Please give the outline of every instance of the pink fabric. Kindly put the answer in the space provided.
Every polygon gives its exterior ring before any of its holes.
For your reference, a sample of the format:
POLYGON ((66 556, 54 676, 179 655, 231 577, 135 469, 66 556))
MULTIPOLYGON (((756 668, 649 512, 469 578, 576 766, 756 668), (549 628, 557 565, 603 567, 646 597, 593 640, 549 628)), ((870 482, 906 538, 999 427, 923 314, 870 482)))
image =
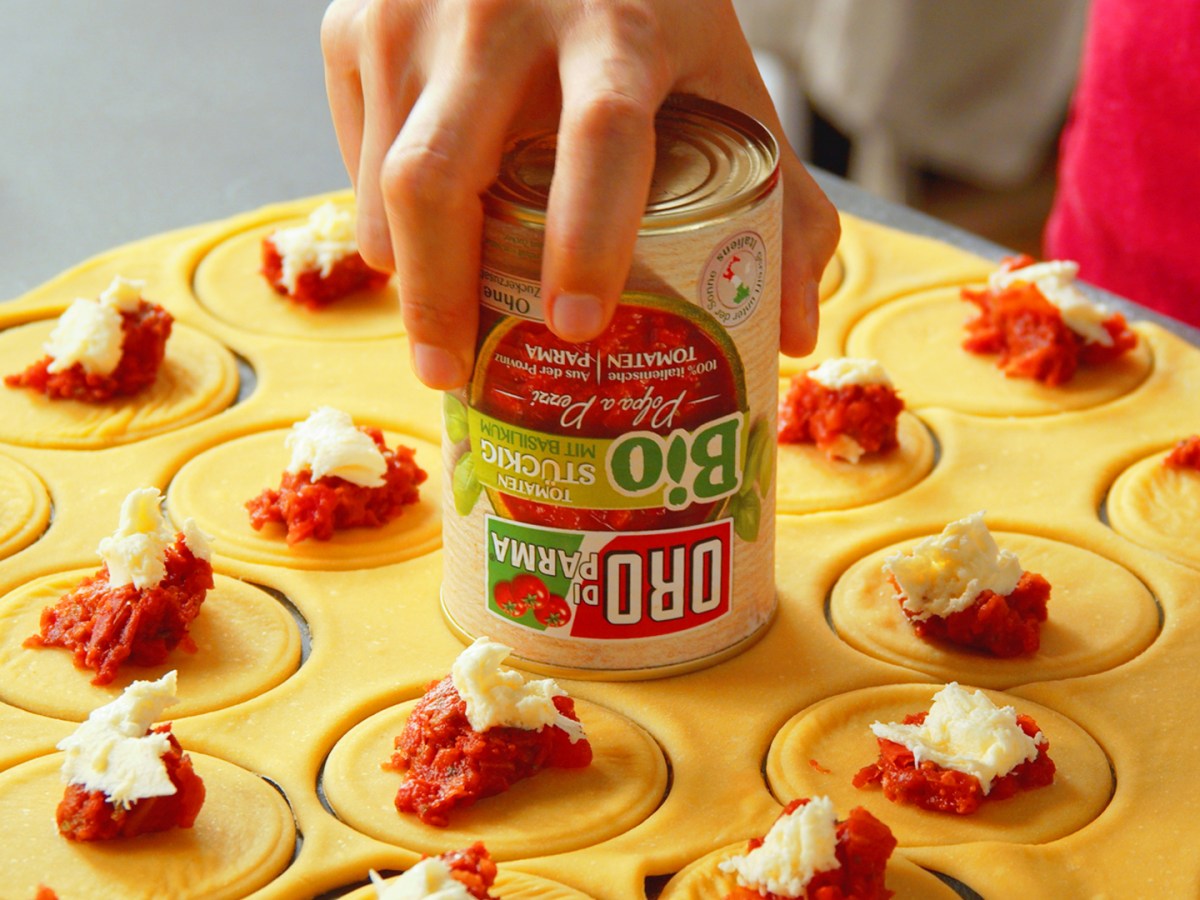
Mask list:
POLYGON ((1060 153, 1058 191, 1045 234, 1045 256, 1079 261, 1081 278, 1183 321, 1200 327, 1200 3, 1195 0, 1093 0, 1080 78, 1060 153))

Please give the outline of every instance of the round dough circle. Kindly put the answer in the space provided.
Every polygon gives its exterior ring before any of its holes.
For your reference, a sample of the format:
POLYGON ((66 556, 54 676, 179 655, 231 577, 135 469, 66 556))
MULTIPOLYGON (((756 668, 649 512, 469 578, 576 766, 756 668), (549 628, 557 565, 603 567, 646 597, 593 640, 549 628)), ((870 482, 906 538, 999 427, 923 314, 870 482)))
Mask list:
POLYGON ((582 769, 547 769, 512 786, 507 792, 481 799, 472 806, 455 811, 447 828, 425 825, 414 815, 398 812, 393 801, 404 776, 381 766, 392 757, 395 741, 417 701, 413 700, 379 712, 352 728, 332 749, 324 768, 323 784, 326 798, 335 814, 350 826, 377 839, 426 854, 434 854, 482 840, 495 860, 557 854, 592 846, 626 831, 647 818, 659 805, 667 790, 667 766, 659 747, 643 729, 621 715, 583 700, 576 700, 576 709, 593 749, 593 763, 582 769))
POLYGON ((420 501, 404 507, 401 514, 380 528, 355 528, 336 532, 330 541, 306 540, 289 548, 282 525, 270 524, 261 531, 253 530, 245 504, 268 488, 277 488, 290 457, 284 445, 289 428, 244 436, 216 446, 185 463, 169 485, 167 507, 177 527, 191 516, 202 530, 213 537, 214 553, 250 562, 304 569, 333 570, 369 568, 410 559, 439 548, 441 541, 441 471, 440 448, 418 438, 385 430, 384 437, 389 448, 400 444, 416 449, 416 463, 430 475, 420 486, 420 501))
POLYGON ((45 530, 50 520, 51 502, 45 487, 37 475, 20 463, 0 454, 0 543, 0 559, 7 558, 35 541, 45 530))
POLYGON ((1016 553, 1024 570, 1043 575, 1051 585, 1047 620, 1042 624, 1040 648, 1034 656, 1003 659, 918 637, 904 613, 882 566, 889 555, 910 550, 918 538, 875 552, 851 566, 833 587, 830 602, 831 621, 840 637, 863 653, 946 680, 957 680, 988 688, 1006 689, 1025 683, 1086 675, 1110 669, 1138 655, 1157 637, 1160 625, 1159 609, 1151 592, 1137 577, 1120 565, 1083 548, 1045 538, 1013 533, 994 533, 999 547, 1016 553))
POLYGON ((96 708, 115 699, 134 680, 154 680, 173 669, 178 672, 179 700, 169 708, 171 720, 228 707, 264 693, 287 679, 299 667, 302 642, 298 626, 289 611, 266 591, 218 573, 189 632, 198 647, 194 654, 177 647, 163 664, 152 667, 124 665, 110 684, 96 687, 90 683, 96 672, 75 667, 72 652, 60 647, 28 648, 22 642, 39 631, 41 610, 53 604, 95 570, 81 570, 38 578, 0 599, 0 698, 14 706, 59 719, 82 721, 96 708))
POLYGON ((830 796, 838 810, 861 805, 890 827, 901 846, 934 846, 990 840, 1014 843, 1044 843, 1077 831, 1101 813, 1113 791, 1112 771, 1106 754, 1083 729, 1059 713, 1027 700, 985 690, 997 705, 1012 705, 1018 712, 1032 716, 1049 741, 1049 754, 1057 766, 1053 784, 1021 793, 1003 801, 985 802, 972 816, 937 813, 887 800, 880 789, 857 789, 851 784, 855 773, 878 759, 878 743, 869 726, 874 722, 899 722, 907 715, 928 709, 939 685, 913 684, 872 687, 828 698, 795 715, 778 732, 767 755, 767 780, 777 799, 822 795, 830 796))
MULTIPOLYGON (((591 900, 590 895, 553 881, 534 875, 499 868, 496 879, 489 893, 504 900, 591 900)), ((378 894, 373 885, 367 885, 346 895, 344 900, 377 900, 378 894)), ((385 883, 390 883, 396 879, 386 878, 385 883)))
POLYGON ((382 291, 351 294, 319 310, 309 309, 276 292, 261 274, 261 248, 263 237, 278 229, 303 224, 304 218, 283 220, 234 234, 212 247, 199 262, 193 275, 193 290, 200 303, 220 319, 253 333, 318 340, 372 339, 401 336, 404 332, 397 289, 394 277, 382 291))
POLYGON ((908 296, 888 303, 864 316, 847 338, 847 355, 878 359, 901 390, 910 407, 940 406, 984 416, 1036 416, 1094 407, 1113 400, 1136 388, 1149 375, 1153 361, 1146 341, 1140 338, 1137 347, 1111 364, 1093 368, 1080 368, 1068 384, 1050 387, 1031 379, 1007 377, 996 365, 996 356, 975 354, 962 349, 966 323, 975 307, 961 299, 959 287, 945 287, 908 296))
MULTIPOLYGON (((155 384, 137 394, 97 404, 71 400, 52 400, 30 389, 0 386, 0 441, 26 446, 66 449, 101 449, 138 440, 176 429, 211 416, 229 407, 236 398, 239 382, 235 357, 226 348, 208 336, 175 321, 155 384)), ((8 329, 0 333, 0 373, 9 374, 19 372, 43 357, 42 347, 57 321, 44 320, 8 329)))
POLYGON ((1138 544, 1160 552, 1185 565, 1200 567, 1200 544, 1197 540, 1196 524, 1200 519, 1200 471, 1164 466, 1163 461, 1169 451, 1164 451, 1133 465, 1116 479, 1107 497, 1106 506, 1109 522, 1115 531, 1138 544))
POLYGON ((776 507, 779 513, 798 514, 860 507, 900 494, 926 477, 933 468, 935 451, 934 439, 921 420, 911 413, 903 411, 898 419, 897 436, 900 445, 887 453, 865 455, 856 463, 830 459, 813 444, 777 443, 776 507))
MULTIPOLYGON (((724 900, 737 886, 737 875, 719 870, 720 863, 735 856, 745 855, 747 842, 740 842, 709 853, 685 867, 668 882, 659 896, 659 900, 724 900)), ((960 895, 931 873, 893 852, 888 861, 885 878, 886 887, 894 893, 894 900, 958 900, 960 895)))
POLYGON ((295 830, 291 809, 277 790, 264 780, 231 763, 197 753, 189 753, 196 771, 205 782, 206 799, 193 827, 145 835, 126 840, 74 842, 61 838, 55 825, 55 810, 65 791, 60 774, 62 753, 35 759, 0 773, 0 818, 5 824, 4 840, 0 844, 0 869, 5 875, 5 891, 16 897, 33 897, 40 883, 52 888, 61 897, 87 897, 93 900, 147 900, 167 896, 181 900, 232 900, 246 896, 276 878, 288 865, 294 852, 295 830))

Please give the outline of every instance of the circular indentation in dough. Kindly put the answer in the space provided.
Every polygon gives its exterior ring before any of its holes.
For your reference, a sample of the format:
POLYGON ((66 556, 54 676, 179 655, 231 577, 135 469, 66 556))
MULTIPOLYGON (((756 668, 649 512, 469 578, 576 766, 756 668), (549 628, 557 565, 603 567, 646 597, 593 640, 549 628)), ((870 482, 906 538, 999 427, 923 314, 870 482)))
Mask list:
POLYGON ((473 806, 451 813, 449 826, 442 828, 425 825, 415 815, 398 812, 393 801, 404 776, 381 765, 392 757, 395 737, 401 733, 415 700, 379 712, 353 728, 335 745, 325 764, 322 785, 332 811, 350 826, 377 839, 423 853, 434 854, 482 840, 496 860, 562 853, 598 844, 637 825, 658 807, 667 789, 667 765, 657 744, 644 730, 623 716, 586 701, 576 699, 576 709, 593 749, 593 763, 582 769, 547 769, 512 786, 507 792, 478 800, 473 806))
POLYGON ((292 675, 300 664, 301 636, 291 613, 265 591, 218 573, 189 632, 198 649, 194 654, 177 647, 162 665, 151 667, 124 665, 112 683, 97 687, 90 683, 96 672, 74 667, 72 651, 57 647, 26 648, 22 642, 39 631, 41 610, 55 602, 95 570, 81 570, 43 577, 12 591, 0 601, 0 698, 10 704, 42 715, 82 722, 92 710, 116 698, 133 680, 155 680, 171 669, 178 670, 179 700, 168 709, 172 719, 224 708, 262 694, 292 675))
POLYGON ((902 610, 883 568, 887 556, 912 549, 915 539, 880 550, 854 564, 834 586, 830 601, 831 622, 845 642, 876 658, 906 666, 947 681, 956 680, 988 688, 1005 689, 1024 683, 1080 676, 1110 669, 1136 656, 1157 637, 1161 614, 1152 594, 1140 580, 1125 568, 1091 551, 1054 540, 1018 533, 995 533, 997 545, 1016 554, 1024 570, 1042 575, 1051 585, 1047 620, 1042 624, 1039 649, 1033 656, 1002 659, 918 637, 902 610))
POLYGON ((193 827, 111 841, 73 842, 58 835, 54 812, 65 791, 60 774, 63 754, 37 758, 0 773, 0 821, 4 821, 4 840, 0 842, 0 863, 6 896, 33 898, 39 885, 49 886, 62 898, 86 897, 90 900, 151 900, 167 896, 180 900, 231 900, 244 897, 273 880, 288 866, 294 852, 295 828, 290 808, 278 791, 263 779, 231 763, 197 753, 188 754, 205 785, 206 799, 193 827))
MULTIPOLYGON (((26 446, 72 449, 97 449, 131 442, 176 429, 213 415, 229 407, 237 397, 239 379, 234 355, 209 336, 176 322, 166 345, 165 356, 154 384, 137 394, 97 404, 62 399, 52 400, 30 389, 0 386, 0 441, 26 446)), ((4 330, 0 335, 0 374, 19 373, 44 356, 43 345, 56 324, 54 320, 44 320, 4 330)))
POLYGON ((1200 472, 1190 469, 1164 466, 1163 461, 1169 451, 1164 451, 1134 464, 1116 479, 1107 497, 1106 510, 1109 523, 1118 533, 1140 545, 1158 551, 1183 564, 1200 568, 1200 489, 1200 472))
POLYGON ((841 286, 844 280, 845 272, 845 266, 840 253, 835 251, 825 269, 818 285, 818 299, 823 302, 830 298, 841 286))
POLYGON ((933 812, 887 800, 879 788, 859 789, 851 784, 855 773, 878 759, 878 743, 869 726, 874 722, 901 722, 906 715, 928 710, 940 685, 907 684, 875 687, 835 696, 819 702, 791 718, 776 735, 768 753, 766 777, 777 799, 828 794, 839 811, 861 805, 889 826, 901 846, 948 845, 990 840, 1018 843, 1042 843, 1070 834, 1094 819, 1106 807, 1113 790, 1112 770, 1104 752, 1080 726, 1053 710, 1021 698, 985 691, 998 706, 1012 705, 1019 714, 1029 714, 1049 741, 1049 754, 1056 765, 1055 781, 1046 787, 1020 792, 1009 799, 984 803, 974 814, 963 816, 933 812))
MULTIPOLYGON (((553 881, 534 875, 499 868, 495 881, 489 893, 504 900, 590 900, 590 895, 553 881)), ((343 896, 345 900, 377 900, 378 894, 373 885, 367 885, 343 896)), ((386 877, 385 884, 393 881, 393 877, 386 877)))
POLYGON ((41 480, 30 469, 10 458, 0 454, 0 559, 11 556, 37 539, 45 530, 50 520, 51 504, 49 496, 41 480))
MULTIPOLYGON (((668 882, 659 896, 659 900, 724 900, 737 886, 736 875, 718 869, 721 862, 747 852, 747 843, 743 841, 709 853, 685 867, 668 882)), ((958 900, 959 895, 936 876, 893 852, 888 861, 885 878, 886 887, 894 893, 894 900, 958 900)), ((849 812, 839 810, 839 817, 849 812)))
POLYGON ((438 548, 441 540, 440 448, 416 437, 384 431, 388 447, 400 445, 415 448, 417 464, 430 475, 419 487, 420 501, 404 507, 400 515, 380 528, 362 527, 337 531, 329 541, 307 540, 291 546, 286 543, 284 526, 273 523, 256 532, 244 504, 268 488, 277 488, 291 456, 285 445, 288 428, 247 435, 209 449, 185 464, 169 485, 167 507, 177 527, 190 516, 204 532, 212 536, 214 553, 252 562, 306 569, 350 569, 374 567, 410 559, 438 548))
POLYGON ((1122 396, 1141 384, 1152 368, 1152 357, 1146 341, 1140 337, 1137 347, 1112 363, 1095 367, 1081 367, 1068 384, 1050 387, 1030 379, 1008 377, 996 366, 996 356, 970 353, 960 346, 966 334, 964 322, 972 316, 974 306, 962 300, 959 287, 946 287, 919 293, 891 302, 867 314, 851 331, 847 341, 847 355, 879 359, 895 383, 902 386, 905 399, 910 407, 942 406, 964 412, 990 416, 1035 416, 1094 407, 1122 396))
POLYGON ((395 278, 381 291, 365 291, 346 296, 319 310, 309 309, 276 292, 261 274, 261 248, 263 237, 277 229, 303 224, 303 217, 276 222, 234 234, 212 247, 199 263, 193 275, 193 289, 200 303, 220 319, 253 333, 322 340, 369 339, 400 336, 404 332, 395 278))
POLYGON ((898 446, 890 452, 864 455, 857 463, 830 459, 812 444, 778 443, 776 505, 780 513, 798 514, 859 507, 902 493, 927 476, 934 464, 935 442, 925 425, 912 413, 902 411, 897 424, 898 446))

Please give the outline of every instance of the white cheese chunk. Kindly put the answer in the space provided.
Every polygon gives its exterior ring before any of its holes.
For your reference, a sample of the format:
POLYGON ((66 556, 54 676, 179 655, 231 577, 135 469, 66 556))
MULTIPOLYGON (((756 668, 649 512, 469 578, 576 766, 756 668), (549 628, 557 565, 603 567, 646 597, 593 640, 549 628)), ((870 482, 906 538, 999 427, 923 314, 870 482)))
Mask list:
POLYGON ((117 274, 107 289, 100 294, 99 302, 122 313, 132 312, 137 309, 141 301, 145 284, 143 280, 128 279, 117 274))
POLYGON ((911 751, 918 766, 926 760, 945 768, 965 773, 978 778, 985 794, 989 793, 995 780, 1007 774, 1020 764, 1035 759, 1038 754, 1037 745, 1045 742, 1042 733, 1030 738, 1017 723, 1015 710, 1012 706, 998 707, 981 691, 968 692, 953 681, 934 695, 932 705, 923 723, 916 725, 875 722, 870 728, 877 737, 901 744, 911 751))
POLYGON ((1008 595, 1016 586, 1023 572, 1019 560, 1011 551, 1000 550, 986 526, 983 511, 962 519, 948 524, 940 534, 920 541, 910 552, 894 554, 886 559, 883 570, 892 575, 902 594, 902 605, 915 619, 923 620, 933 616, 944 617, 967 608, 986 589, 1000 595, 1008 595))
MULTIPOLYGON (((162 496, 157 488, 149 487, 132 491, 123 501, 118 528, 112 536, 102 539, 97 552, 108 567, 108 581, 113 588, 131 584, 139 590, 157 585, 165 575, 165 553, 175 540, 175 532, 169 525, 161 510, 162 496)), ((211 555, 207 537, 196 525, 192 519, 187 519, 182 530, 185 542, 194 555, 207 561, 211 555)))
POLYGON ((52 374, 66 371, 78 363, 90 374, 107 375, 115 370, 120 361, 124 338, 121 314, 114 308, 86 299, 77 299, 60 316, 44 346, 44 351, 53 358, 46 370, 52 374))
POLYGON ((121 314, 136 309, 145 283, 116 276, 98 300, 77 299, 61 315, 43 348, 52 359, 46 370, 52 374, 65 371, 78 363, 90 374, 109 375, 115 370, 121 359, 124 337, 121 314))
POLYGON ((779 817, 764 837, 761 845, 748 853, 722 862, 719 867, 724 872, 736 874, 739 886, 785 897, 802 897, 815 874, 841 868, 837 856, 836 815, 831 799, 818 795, 788 815, 779 817))
POLYGON ((294 425, 286 438, 286 447, 292 452, 287 471, 294 473, 309 470, 314 481, 326 476, 338 477, 363 487, 379 487, 385 484, 386 459, 371 437, 358 429, 348 413, 329 407, 320 407, 305 420, 294 425))
POLYGON ((1087 341, 1108 347, 1113 344, 1113 337, 1103 326, 1103 321, 1112 315, 1104 305, 1092 302, 1074 283, 1080 269, 1076 261, 1056 260, 1037 263, 1010 271, 998 270, 989 277, 989 287, 994 291, 1003 290, 1016 283, 1033 284, 1044 298, 1060 310, 1065 324, 1087 341))
POLYGON ((875 360, 846 357, 840 357, 827 360, 807 371, 807 377, 830 390, 834 390, 853 385, 863 386, 877 384, 891 386, 892 382, 881 363, 875 360))
POLYGON ((102 791, 114 806, 127 808, 138 799, 172 795, 176 792, 161 757, 171 748, 166 734, 147 734, 152 724, 160 720, 164 709, 176 701, 176 672, 172 670, 155 682, 135 681, 115 700, 94 710, 73 734, 59 742, 57 747, 67 754, 61 772, 66 783, 79 785, 88 791, 102 791))
POLYGON ((318 270, 323 278, 328 276, 334 265, 342 259, 357 252, 353 214, 348 210, 340 209, 331 202, 327 202, 312 212, 304 224, 277 230, 268 238, 274 245, 282 260, 280 282, 291 292, 295 292, 298 277, 306 271, 318 270))
POLYGON ((452 682, 465 703, 468 720, 473 730, 480 732, 499 726, 538 730, 548 725, 557 726, 567 733, 572 744, 585 737, 581 724, 559 713, 553 702, 554 697, 566 695, 552 679, 525 680, 519 672, 501 669, 501 665, 511 652, 509 647, 480 636, 461 653, 452 666, 452 682))
POLYGON ((440 858, 430 857, 420 861, 398 877, 385 882, 375 871, 369 873, 376 892, 377 900, 474 900, 463 883, 453 878, 447 865, 440 858))

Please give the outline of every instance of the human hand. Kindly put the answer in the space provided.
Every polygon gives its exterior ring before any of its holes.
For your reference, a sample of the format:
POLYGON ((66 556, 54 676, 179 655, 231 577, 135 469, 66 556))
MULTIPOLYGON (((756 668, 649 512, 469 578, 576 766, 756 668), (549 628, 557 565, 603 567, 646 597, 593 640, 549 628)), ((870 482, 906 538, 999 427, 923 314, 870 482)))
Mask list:
POLYGON ((463 385, 471 370, 478 316, 478 283, 483 215, 481 196, 495 178, 511 124, 558 126, 558 146, 546 217, 542 285, 550 330, 568 340, 588 340, 601 332, 613 314, 627 277, 653 170, 655 113, 668 93, 692 93, 741 110, 761 120, 780 140, 784 196, 781 349, 792 356, 810 353, 817 333, 817 284, 840 236, 836 213, 789 146, 729 0, 333 0, 321 25, 328 95, 339 146, 357 195, 359 249, 370 266, 397 272, 415 372, 430 388, 449 389, 463 385))

